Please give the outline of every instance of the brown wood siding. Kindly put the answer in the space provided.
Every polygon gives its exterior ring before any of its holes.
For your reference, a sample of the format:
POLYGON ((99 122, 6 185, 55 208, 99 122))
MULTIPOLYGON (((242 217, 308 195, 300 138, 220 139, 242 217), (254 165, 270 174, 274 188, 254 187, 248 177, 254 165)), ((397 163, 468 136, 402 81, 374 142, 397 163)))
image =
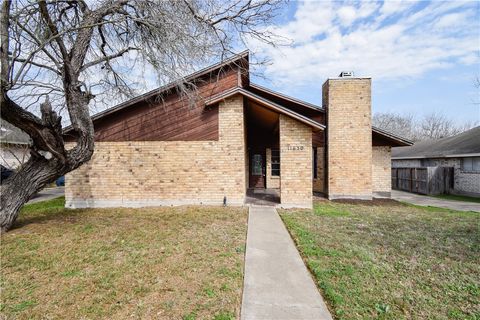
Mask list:
POLYGON ((372 145, 375 146, 390 146, 394 147, 397 146, 401 146, 403 145, 399 143, 382 135, 381 134, 376 132, 372 132, 372 145))
MULTIPOLYGON (((248 90, 278 104, 307 117, 321 124, 325 125, 325 114, 323 110, 316 110, 288 100, 284 99, 283 98, 255 88, 253 87, 249 87, 248 90)), ((324 147, 324 131, 318 131, 316 132, 312 132, 312 145, 315 147, 324 147)))
POLYGON ((318 131, 316 132, 312 132, 312 143, 313 147, 323 147, 325 139, 324 141, 325 132, 323 131, 318 131))
POLYGON ((102 117, 94 121, 95 141, 108 141, 112 142, 127 141, 187 141, 218 140, 218 108, 205 107, 203 101, 208 98, 238 85, 238 71, 232 68, 228 68, 197 80, 197 101, 193 106, 186 97, 182 97, 176 92, 167 93, 161 99, 158 97, 142 101, 102 117))
POLYGON ((324 110, 316 110, 302 105, 289 100, 283 99, 283 98, 255 88, 256 87, 248 87, 248 91, 258 95, 287 108, 291 110, 307 117, 321 124, 325 124, 325 115, 324 110))

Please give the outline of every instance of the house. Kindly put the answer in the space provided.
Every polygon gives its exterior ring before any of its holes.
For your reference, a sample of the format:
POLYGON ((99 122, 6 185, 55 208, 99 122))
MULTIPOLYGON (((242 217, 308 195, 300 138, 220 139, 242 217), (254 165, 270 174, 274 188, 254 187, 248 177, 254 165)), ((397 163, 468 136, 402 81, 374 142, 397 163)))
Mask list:
POLYGON ((439 166, 446 167, 453 167, 453 189, 449 192, 460 194, 475 196, 480 196, 480 126, 474 128, 454 136, 434 140, 418 142, 411 146, 394 148, 392 150, 392 167, 396 168, 433 167, 439 166))
POLYGON ((30 155, 29 148, 31 141, 30 137, 24 132, 3 119, 0 119, 0 164, 5 167, 11 169, 15 169, 23 163, 27 161, 30 155))
MULTIPOLYGON (((390 197, 391 147, 409 145, 408 141, 372 127, 371 122, 371 78, 342 77, 329 79, 323 84, 323 108, 250 83, 248 51, 230 59, 195 73, 186 79, 197 86, 197 102, 192 106, 189 98, 178 94, 173 83, 108 109, 93 116, 96 143, 94 155, 88 163, 66 176, 66 206, 74 208, 82 207, 181 205, 185 204, 242 205, 247 201, 247 192, 269 190, 277 194, 281 207, 312 207, 312 192, 324 192, 331 199, 343 198, 370 199, 374 196, 390 197)), ((68 127, 64 134, 67 141, 74 141, 75 133, 68 127)))

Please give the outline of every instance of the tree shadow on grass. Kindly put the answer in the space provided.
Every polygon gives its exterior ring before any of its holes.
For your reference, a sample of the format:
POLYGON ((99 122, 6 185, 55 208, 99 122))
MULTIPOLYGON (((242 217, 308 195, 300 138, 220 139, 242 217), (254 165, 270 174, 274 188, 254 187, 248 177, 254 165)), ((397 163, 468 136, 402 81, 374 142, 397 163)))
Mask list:
POLYGON ((77 209, 55 208, 52 209, 48 209, 31 212, 26 213, 20 212, 19 217, 10 230, 17 230, 25 227, 29 225, 37 224, 58 223, 75 223, 79 222, 82 218, 81 214, 87 213, 87 209, 77 209))

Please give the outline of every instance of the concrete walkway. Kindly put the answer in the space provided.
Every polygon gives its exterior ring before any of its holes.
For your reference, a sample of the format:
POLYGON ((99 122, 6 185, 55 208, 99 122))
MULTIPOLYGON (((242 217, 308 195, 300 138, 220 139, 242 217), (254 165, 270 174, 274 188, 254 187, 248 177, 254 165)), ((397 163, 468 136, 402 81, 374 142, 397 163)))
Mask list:
POLYGON ((63 186, 61 187, 45 188, 32 198, 28 203, 33 203, 54 199, 64 195, 64 188, 63 186))
POLYGON ((316 319, 320 320, 332 318, 296 248, 290 236, 276 211, 273 207, 259 206, 251 206, 249 212, 244 285, 241 315, 241 319, 316 319))
POLYGON ((394 200, 406 202, 422 206, 431 206, 462 211, 475 211, 480 212, 480 204, 469 202, 450 200, 446 200, 438 198, 411 193, 396 190, 392 190, 391 197, 394 200))

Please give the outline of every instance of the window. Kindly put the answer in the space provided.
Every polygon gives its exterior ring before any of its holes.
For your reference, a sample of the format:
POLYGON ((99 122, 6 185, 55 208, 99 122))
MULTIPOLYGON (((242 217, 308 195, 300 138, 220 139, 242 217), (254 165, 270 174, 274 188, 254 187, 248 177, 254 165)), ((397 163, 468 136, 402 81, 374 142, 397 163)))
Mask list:
POLYGON ((480 172, 480 157, 471 157, 467 158, 462 158, 461 161, 461 167, 462 171, 471 172, 480 172))
POLYGON ((252 167, 252 175, 259 176, 263 175, 262 174, 262 166, 263 164, 262 159, 262 155, 258 154, 254 154, 253 156, 252 167))
POLYGON ((280 151, 277 149, 272 149, 271 152, 271 175, 274 176, 280 176, 280 151))
POLYGON ((318 158, 317 147, 313 147, 313 155, 312 160, 313 158, 313 166, 312 164, 313 172, 313 178, 316 179, 318 178, 317 168, 318 164, 318 158))

